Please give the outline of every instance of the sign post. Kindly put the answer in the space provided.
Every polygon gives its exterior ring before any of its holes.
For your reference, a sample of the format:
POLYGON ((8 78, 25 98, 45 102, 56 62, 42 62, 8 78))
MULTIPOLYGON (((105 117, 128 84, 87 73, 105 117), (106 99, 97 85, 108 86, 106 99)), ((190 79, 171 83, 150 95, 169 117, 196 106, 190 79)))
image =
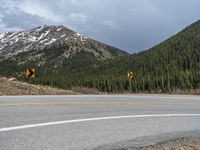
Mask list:
POLYGON ((130 71, 127 73, 127 76, 129 80, 129 87, 131 93, 132 91, 131 79, 134 77, 134 73, 130 71))
MULTIPOLYGON (((26 78, 29 78, 29 81, 30 81, 30 78, 32 78, 32 79, 35 78, 35 74, 36 74, 36 69, 30 69, 30 68, 28 68, 26 69, 25 76, 26 76, 26 78)), ((29 96, 31 93, 30 89, 31 89, 31 85, 29 86, 29 96)), ((30 82, 29 82, 30 83, 30 82)))

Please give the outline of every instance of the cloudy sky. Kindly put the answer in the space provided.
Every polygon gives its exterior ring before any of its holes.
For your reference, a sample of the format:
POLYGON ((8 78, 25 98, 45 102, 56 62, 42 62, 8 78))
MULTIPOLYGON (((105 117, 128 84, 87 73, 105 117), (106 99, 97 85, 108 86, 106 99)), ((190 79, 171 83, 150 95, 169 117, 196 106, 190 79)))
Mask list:
POLYGON ((136 52, 147 49, 176 33, 188 25, 200 19, 200 0, 0 0, 0 32, 11 31, 16 31, 28 29, 41 25, 64 25, 82 34, 130 52, 136 52))

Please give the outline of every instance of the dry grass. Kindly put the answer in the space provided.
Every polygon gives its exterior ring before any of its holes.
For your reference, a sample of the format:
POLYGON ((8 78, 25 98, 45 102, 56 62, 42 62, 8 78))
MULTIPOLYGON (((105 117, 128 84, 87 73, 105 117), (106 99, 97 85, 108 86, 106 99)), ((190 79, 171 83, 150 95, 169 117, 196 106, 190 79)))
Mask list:
POLYGON ((72 90, 73 91, 84 94, 101 94, 97 89, 93 88, 77 87, 73 87, 72 90))
POLYGON ((69 90, 65 90, 57 88, 53 88, 48 86, 34 85, 22 82, 17 81, 15 78, 10 78, 0 77, 0 94, 1 96, 6 95, 71 95, 78 94, 80 93, 69 90))

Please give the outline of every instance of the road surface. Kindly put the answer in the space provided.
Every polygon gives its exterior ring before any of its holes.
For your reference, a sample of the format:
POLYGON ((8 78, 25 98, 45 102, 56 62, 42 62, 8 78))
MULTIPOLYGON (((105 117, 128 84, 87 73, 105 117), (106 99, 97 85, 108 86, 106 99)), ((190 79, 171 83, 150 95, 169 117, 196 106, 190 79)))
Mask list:
POLYGON ((20 96, 10 97, 6 96, 0 97, 0 150, 53 150, 57 149, 62 150, 98 149, 102 150, 107 149, 117 149, 129 147, 142 146, 181 137, 200 136, 200 97, 196 96, 137 96, 109 95, 107 96, 80 95, 76 96, 20 96))

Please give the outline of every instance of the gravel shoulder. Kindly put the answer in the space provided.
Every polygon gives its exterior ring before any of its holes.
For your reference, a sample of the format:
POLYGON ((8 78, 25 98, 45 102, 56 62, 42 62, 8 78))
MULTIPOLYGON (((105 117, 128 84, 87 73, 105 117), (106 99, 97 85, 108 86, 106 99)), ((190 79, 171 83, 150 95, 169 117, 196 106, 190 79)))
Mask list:
POLYGON ((122 149, 120 150, 200 150, 200 137, 198 138, 183 138, 169 141, 165 142, 162 142, 155 145, 146 146, 144 147, 138 147, 122 149))

